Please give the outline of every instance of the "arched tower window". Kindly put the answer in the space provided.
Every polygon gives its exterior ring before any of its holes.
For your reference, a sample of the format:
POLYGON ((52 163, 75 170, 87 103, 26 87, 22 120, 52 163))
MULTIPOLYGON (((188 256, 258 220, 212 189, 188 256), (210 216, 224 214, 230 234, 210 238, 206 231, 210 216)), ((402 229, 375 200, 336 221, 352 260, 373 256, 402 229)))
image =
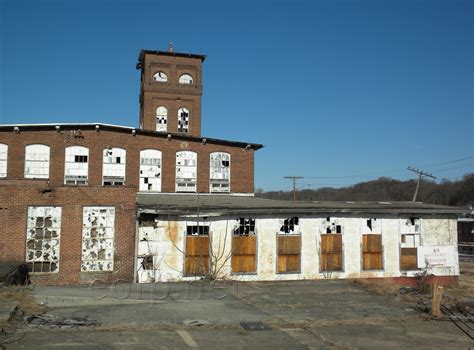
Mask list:
POLYGON ((167 116, 168 112, 167 108, 163 106, 159 106, 156 110, 156 131, 165 132, 167 131, 167 116))
POLYGON ((178 111, 178 128, 177 130, 178 132, 187 133, 189 132, 189 110, 186 108, 180 108, 178 111))
POLYGON ((154 80, 158 82, 166 82, 168 81, 168 77, 165 72, 159 71, 153 75, 154 80))
POLYGON ((193 83, 193 79, 191 75, 188 74, 184 74, 180 76, 179 81, 180 84, 185 84, 192 85, 193 83))

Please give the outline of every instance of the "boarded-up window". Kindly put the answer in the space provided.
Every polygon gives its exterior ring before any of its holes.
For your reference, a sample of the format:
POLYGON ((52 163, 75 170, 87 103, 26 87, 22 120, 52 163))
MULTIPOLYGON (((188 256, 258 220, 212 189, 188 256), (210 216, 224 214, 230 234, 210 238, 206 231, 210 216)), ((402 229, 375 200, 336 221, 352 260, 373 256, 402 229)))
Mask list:
POLYGON ((418 270, 417 253, 417 249, 420 245, 420 238, 421 228, 420 219, 415 217, 410 217, 408 218, 400 218, 399 224, 400 230, 401 235, 400 236, 401 241, 400 244, 400 270, 403 271, 418 270))
POLYGON ((189 110, 186 108, 180 108, 178 111, 178 126, 177 131, 181 133, 187 133, 189 130, 189 115, 190 117, 189 110))
POLYGON ((58 272, 59 268, 59 255, 61 223, 61 207, 28 207, 27 233, 26 236, 26 263, 30 272, 58 272))
POLYGON ((176 152, 176 192, 196 192, 197 168, 197 155, 195 152, 187 151, 176 152))
POLYGON ((185 273, 186 276, 202 276, 209 272, 209 246, 210 242, 209 237, 209 226, 196 224, 198 225, 188 225, 186 235, 185 273))
POLYGON ((210 193, 226 193, 230 192, 230 154, 222 152, 215 152, 210 154, 210 193))
POLYGON ((161 173, 162 175, 161 164, 162 155, 161 151, 149 149, 150 150, 142 150, 140 153, 140 184, 139 191, 154 191, 161 192, 161 173))
POLYGON ((382 220, 375 218, 361 218, 359 227, 362 240, 361 244, 362 248, 362 270, 383 270, 383 257, 382 234, 382 220))
POLYGON ((25 146, 25 178, 49 179, 50 155, 50 147, 45 145, 36 144, 32 145, 25 146))
POLYGON ((8 161, 7 163, 8 157, 8 145, 4 144, 0 144, 0 178, 2 177, 6 177, 7 175, 7 167, 8 161))
POLYGON ((249 273, 256 272, 256 244, 255 223, 255 219, 238 218, 237 221, 237 225, 234 230, 232 240, 232 258, 231 262, 232 266, 232 272, 237 273, 249 273))
POLYGON ((320 248, 320 271, 322 272, 343 271, 343 249, 342 243, 343 223, 343 219, 338 217, 328 217, 321 220, 321 227, 320 231, 321 235, 320 248))
POLYGON ((162 132, 166 132, 167 130, 167 118, 168 112, 167 108, 163 106, 159 106, 156 110, 156 131, 162 132))
POLYGON ((278 264, 277 269, 279 273, 297 273, 301 271, 301 235, 299 225, 299 217, 293 217, 284 220, 280 228, 280 231, 277 235, 277 242, 278 264))
POLYGON ((119 148, 106 148, 103 152, 103 186, 117 186, 124 185, 125 179, 126 155, 126 150, 119 148))
POLYGON ((115 207, 83 207, 83 214, 82 247, 82 256, 81 271, 113 271, 114 259, 115 215, 115 207))
POLYGON ((64 183, 70 185, 86 185, 88 182, 88 171, 89 149, 85 147, 79 146, 70 146, 65 148, 65 170, 64 183))
POLYGON ((320 271, 322 272, 343 271, 343 253, 342 238, 342 234, 321 234, 320 251, 320 271))
POLYGON ((362 237, 362 270, 383 270, 383 258, 382 235, 380 234, 363 234, 362 237))

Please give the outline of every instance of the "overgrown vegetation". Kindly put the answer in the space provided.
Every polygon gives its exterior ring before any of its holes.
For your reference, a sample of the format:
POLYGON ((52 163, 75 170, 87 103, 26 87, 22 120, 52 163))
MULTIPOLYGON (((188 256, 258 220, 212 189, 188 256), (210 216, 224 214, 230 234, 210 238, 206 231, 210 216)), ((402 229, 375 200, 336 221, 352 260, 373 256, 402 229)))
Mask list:
MULTIPOLYGON (((325 187, 314 190, 308 189, 298 191, 296 196, 298 200, 325 201, 411 201, 416 187, 417 180, 410 180, 404 181, 383 177, 379 178, 379 179, 356 184, 352 186, 339 188, 325 187)), ((474 203, 474 173, 470 173, 465 175, 462 180, 456 181, 443 180, 439 183, 425 179, 424 178, 418 194, 417 201, 441 205, 462 206, 474 203)), ((293 200, 293 193, 290 191, 274 191, 266 192, 257 189, 256 196, 262 198, 284 200, 293 200)))
POLYGON ((37 300, 32 296, 31 291, 29 287, 8 287, 0 290, 0 302, 7 300, 11 300, 17 303, 19 308, 27 314, 40 314, 46 311, 46 307, 39 304, 37 300))

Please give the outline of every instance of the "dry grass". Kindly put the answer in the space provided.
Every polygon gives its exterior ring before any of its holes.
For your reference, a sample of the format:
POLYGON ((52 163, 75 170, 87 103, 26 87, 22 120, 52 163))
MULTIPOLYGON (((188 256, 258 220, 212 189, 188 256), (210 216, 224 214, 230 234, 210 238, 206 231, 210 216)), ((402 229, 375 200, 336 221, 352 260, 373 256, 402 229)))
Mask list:
POLYGON ((361 286, 364 289, 372 293, 380 295, 396 295, 399 291, 401 286, 393 283, 388 282, 382 279, 351 279, 351 283, 361 286))
POLYGON ((8 287, 0 290, 0 302, 3 300, 10 300, 18 302, 18 307, 22 310, 27 314, 40 314, 46 312, 46 306, 40 305, 37 301, 31 294, 30 288, 25 287, 8 287))

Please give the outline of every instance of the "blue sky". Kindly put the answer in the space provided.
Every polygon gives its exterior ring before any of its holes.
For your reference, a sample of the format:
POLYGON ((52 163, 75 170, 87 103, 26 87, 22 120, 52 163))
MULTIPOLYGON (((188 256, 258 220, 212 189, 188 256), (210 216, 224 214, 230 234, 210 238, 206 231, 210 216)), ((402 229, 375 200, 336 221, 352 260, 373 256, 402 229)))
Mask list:
POLYGON ((105 1, 0 0, 0 123, 97 122, 138 126, 139 71, 135 70, 139 49, 166 50, 169 41, 173 41, 176 51, 208 55, 203 67, 203 136, 262 143, 266 147, 256 153, 255 186, 269 190, 289 189, 291 184, 284 175, 305 176, 298 184, 299 188, 315 188, 327 185, 340 186, 383 176, 404 179, 414 177, 405 168, 410 165, 430 171, 436 176, 453 180, 474 169, 474 2, 469 0, 421 0, 249 1, 105 1))

